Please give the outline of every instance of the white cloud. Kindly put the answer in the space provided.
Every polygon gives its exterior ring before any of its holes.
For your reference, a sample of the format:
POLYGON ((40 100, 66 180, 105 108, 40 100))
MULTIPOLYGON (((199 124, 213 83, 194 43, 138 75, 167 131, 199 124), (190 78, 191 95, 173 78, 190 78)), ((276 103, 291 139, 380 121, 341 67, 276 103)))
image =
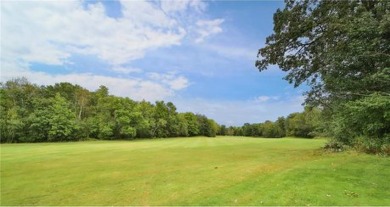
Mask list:
POLYGON ((174 90, 180 90, 185 88, 189 86, 189 83, 188 79, 182 76, 180 76, 174 79, 169 82, 170 87, 174 90))
POLYGON ((149 73, 148 76, 153 80, 158 81, 165 84, 170 88, 173 90, 180 90, 188 87, 189 86, 189 82, 188 79, 183 76, 177 76, 175 72, 172 72, 164 74, 154 73, 149 73))
POLYGON ((283 100, 270 97, 267 102, 260 103, 254 99, 250 100, 232 101, 204 100, 206 99, 194 99, 176 100, 174 101, 179 111, 183 112, 186 111, 203 114, 215 120, 220 124, 239 126, 243 125, 245 123, 259 123, 268 120, 275 121, 278 117, 287 115, 294 112, 299 112, 303 110, 302 102, 304 98, 301 96, 292 96, 284 98, 283 100))
POLYGON ((271 98, 268 96, 260 96, 255 99, 256 101, 261 103, 266 102, 271 98))
POLYGON ((255 102, 260 103, 264 103, 266 102, 279 100, 279 97, 277 96, 258 96, 260 97, 256 97, 254 100, 255 102))
POLYGON ((115 72, 124 74, 137 73, 141 73, 143 70, 139 68, 128 67, 119 66, 111 68, 111 70, 115 72))
POLYGON ((185 11, 189 8, 193 8, 195 11, 200 12, 204 11, 207 6, 203 1, 197 0, 178 0, 174 1, 161 1, 161 7, 164 12, 170 14, 173 12, 180 12, 185 11))
POLYGON ((223 30, 221 27, 221 25, 224 21, 224 19, 216 19, 212 20, 199 20, 196 22, 197 28, 197 32, 199 35, 197 39, 195 41, 196 43, 200 43, 204 41, 207 38, 213 35, 215 35, 222 32, 223 30))
MULTIPOLYGON (((188 85, 180 83, 183 80, 188 80, 182 76, 178 76, 174 74, 170 74, 168 79, 157 80, 153 78, 146 78, 142 79, 138 78, 134 78, 130 79, 126 78, 111 77, 86 73, 56 74, 50 74, 43 72, 30 71, 27 66, 21 67, 13 67, 13 65, 2 62, 1 79, 2 82, 9 80, 16 77, 25 77, 33 83, 40 85, 52 85, 59 82, 68 82, 79 85, 93 91, 99 88, 100 84, 109 87, 110 93, 117 96, 128 97, 139 101, 144 99, 150 101, 163 100, 169 98, 174 97, 177 90, 184 89, 188 85), (174 83, 166 82, 168 80, 172 81, 174 83)), ((164 74, 159 74, 155 74, 162 77, 167 76, 164 74)))
MULTIPOLYGON (((85 10, 82 1, 6 1, 1 3, 2 33, 2 59, 14 59, 18 61, 44 63, 42 64, 62 65, 73 54, 80 54, 95 55, 101 59, 113 65, 119 65, 143 57, 148 50, 175 45, 180 45, 182 40, 187 34, 187 28, 186 21, 179 23, 176 18, 169 16, 158 6, 151 2, 121 0, 123 17, 116 19, 106 16, 104 7, 101 3, 89 4, 85 10)), ((163 6, 171 13, 190 10, 198 11, 205 7, 203 2, 199 1, 175 1, 170 4, 170 8, 164 0, 163 6), (185 6, 176 6, 181 4, 185 6)), ((187 16, 192 16, 190 11, 187 16)))
POLYGON ((157 28, 173 28, 177 26, 177 20, 170 18, 160 9, 158 5, 151 2, 143 1, 138 1, 120 0, 122 7, 122 12, 125 20, 129 20, 134 25, 138 27, 143 28, 150 26, 157 28))

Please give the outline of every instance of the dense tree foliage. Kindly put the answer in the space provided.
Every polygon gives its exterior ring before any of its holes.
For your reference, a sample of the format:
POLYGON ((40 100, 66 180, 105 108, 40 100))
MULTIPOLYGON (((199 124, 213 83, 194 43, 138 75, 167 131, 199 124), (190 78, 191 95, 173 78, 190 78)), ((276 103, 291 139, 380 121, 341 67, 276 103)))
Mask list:
POLYGON ((145 101, 137 102, 127 98, 113 96, 109 94, 109 89, 101 85, 98 90, 91 92, 79 86, 68 83, 59 83, 47 86, 38 86, 30 83, 24 77, 1 83, 0 94, 0 107, 1 117, 0 122, 1 142, 18 142, 75 141, 88 138, 103 139, 126 139, 200 136, 214 137, 218 135, 262 137, 282 137, 286 136, 309 137, 315 136, 319 128, 320 110, 313 108, 306 107, 304 112, 291 114, 286 118, 280 117, 274 122, 270 121, 252 124, 247 123, 240 127, 218 125, 215 121, 204 116, 190 112, 178 113, 174 104, 169 102, 158 101, 154 104, 145 101))
MULTIPOLYGON (((259 50, 259 59, 256 64, 260 71, 265 70, 270 64, 279 66, 282 70, 287 72, 286 79, 297 87, 305 82, 312 88, 307 93, 306 104, 313 106, 320 106, 328 115, 328 131, 332 133, 336 140, 346 145, 362 147, 371 152, 379 152, 390 151, 389 135, 390 131, 390 125, 388 121, 390 93, 390 1, 329 1, 307 0, 297 1, 287 0, 285 8, 274 13, 274 33, 266 38, 266 46, 259 50)), ((299 133, 307 134, 306 129, 302 128, 299 133)), ((304 120, 303 116, 296 119, 304 120)))
POLYGON ((50 142, 83 140, 87 138, 104 139, 129 139, 203 136, 214 137, 218 135, 262 137, 276 138, 288 136, 306 137, 310 138, 316 135, 319 128, 320 110, 307 107, 304 112, 291 114, 286 118, 280 117, 274 122, 270 121, 252 124, 246 123, 242 127, 219 125, 213 120, 203 115, 190 112, 178 113, 174 104, 170 102, 158 101, 153 104, 146 101, 137 102, 128 98, 118 97, 110 95, 108 87, 102 86, 93 92, 79 86, 68 83, 59 83, 47 86, 39 86, 29 83, 24 77, 1 83, 0 92, 0 107, 1 117, 0 122, 1 142, 50 142))
POLYGON ((1 142, 20 142, 73 141, 89 138, 104 139, 126 139, 187 136, 204 136, 215 137, 219 129, 219 124, 205 116, 189 112, 185 113, 178 113, 174 104, 169 102, 158 101, 154 104, 145 101, 137 102, 128 98, 118 97, 110 95, 107 87, 101 86, 98 90, 91 92, 79 86, 68 83, 60 83, 50 86, 38 86, 30 83, 24 77, 1 83, 0 94, 0 118, 1 142))
POLYGON ((293 113, 288 116, 285 122, 286 133, 288 136, 307 137, 313 137, 317 135, 321 135, 321 112, 318 108, 314 108, 306 107, 303 113, 293 113))

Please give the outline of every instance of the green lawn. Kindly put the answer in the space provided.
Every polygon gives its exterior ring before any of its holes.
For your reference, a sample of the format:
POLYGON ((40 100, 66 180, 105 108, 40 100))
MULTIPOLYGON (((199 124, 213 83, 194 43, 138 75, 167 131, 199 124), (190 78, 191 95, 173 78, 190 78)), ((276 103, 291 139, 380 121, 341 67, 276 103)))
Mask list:
POLYGON ((390 159, 382 157, 351 152, 335 153, 326 153, 320 150, 326 140, 320 139, 313 140, 288 138, 278 139, 244 138, 206 138, 201 137, 132 141, 96 141, 72 143, 14 144, 1 144, 1 205, 390 205, 390 159))

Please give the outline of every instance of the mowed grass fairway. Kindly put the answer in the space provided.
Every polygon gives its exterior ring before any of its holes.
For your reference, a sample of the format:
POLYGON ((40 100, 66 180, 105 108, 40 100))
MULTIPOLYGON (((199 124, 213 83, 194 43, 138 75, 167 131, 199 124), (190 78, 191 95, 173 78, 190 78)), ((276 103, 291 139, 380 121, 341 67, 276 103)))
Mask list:
POLYGON ((319 139, 310 140, 292 138, 274 139, 225 137, 211 138, 189 138, 160 139, 136 141, 98 141, 67 143, 11 144, 1 144, 1 205, 390 205, 390 162, 388 158, 351 152, 335 153, 325 153, 320 149, 327 140, 319 139))

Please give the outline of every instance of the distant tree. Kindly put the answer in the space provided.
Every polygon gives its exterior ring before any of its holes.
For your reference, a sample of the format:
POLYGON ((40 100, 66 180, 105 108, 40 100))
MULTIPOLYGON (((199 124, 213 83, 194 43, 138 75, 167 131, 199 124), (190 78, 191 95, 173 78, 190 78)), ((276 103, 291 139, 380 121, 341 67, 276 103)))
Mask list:
POLYGON ((218 124, 213 120, 209 119, 204 115, 196 114, 199 125, 200 136, 201 135, 211 137, 215 137, 219 128, 218 124))
POLYGON ((79 120, 83 119, 86 115, 88 104, 90 97, 90 92, 84 88, 78 87, 75 91, 75 100, 76 104, 75 104, 77 116, 79 120))
POLYGON ((169 103, 166 103, 167 112, 167 116, 166 121, 167 119, 167 124, 168 136, 171 137, 178 137, 181 133, 181 127, 183 127, 183 125, 180 125, 179 120, 178 114, 176 110, 176 106, 171 102, 167 102, 169 103))
POLYGON ((303 113, 296 113, 288 117, 288 129, 287 134, 288 136, 303 137, 312 137, 310 134, 311 130, 312 132, 311 124, 307 122, 303 113))
POLYGON ((231 136, 235 136, 235 132, 236 128, 237 127, 229 126, 227 129, 226 135, 231 136))
POLYGON ((227 129, 225 125, 221 125, 220 128, 219 132, 216 134, 224 136, 227 135, 227 129))
POLYGON ((178 121, 178 133, 177 135, 182 137, 186 137, 189 136, 188 123, 184 113, 181 113, 177 115, 178 121))
POLYGON ((168 127, 169 110, 165 104, 164 101, 157 101, 155 106, 154 109, 154 114, 153 116, 154 120, 153 133, 155 137, 168 137, 169 134, 168 127))
POLYGON ((136 130, 134 122, 135 120, 133 112, 131 110, 127 110, 123 108, 120 108, 114 111, 115 115, 116 127, 116 138, 134 138, 136 135, 136 130))
POLYGON ((1 107, 1 114, 2 118, 0 121, 1 138, 1 142, 18 142, 24 135, 23 131, 25 127, 26 124, 23 119, 19 115, 18 111, 18 107, 14 107, 10 108, 7 110, 5 110, 5 107, 1 107))
POLYGON ((259 124, 255 124, 245 123, 241 128, 243 137, 244 136, 249 136, 258 137, 262 136, 262 128, 260 122, 259 124))
POLYGON ((234 130, 234 136, 244 136, 243 130, 242 127, 236 127, 234 130))
POLYGON ((101 85, 100 87, 99 85, 99 89, 95 91, 95 93, 98 98, 102 98, 110 96, 109 95, 109 89, 105 86, 101 85))
POLYGON ((283 137, 283 133, 281 128, 275 123, 271 121, 266 121, 261 125, 262 129, 262 135, 263 137, 274 138, 278 138, 283 137))
POLYGON ((92 117, 89 122, 90 122, 91 130, 93 137, 100 139, 114 139, 116 123, 115 119, 116 99, 115 97, 109 96, 108 88, 104 86, 100 86, 100 87, 94 94, 96 102, 94 109, 94 113, 95 113, 92 117))
POLYGON ((214 120, 210 119, 206 120, 208 121, 208 129, 207 134, 204 135, 210 137, 214 137, 216 136, 218 131, 219 131, 219 126, 214 120))
POLYGON ((280 136, 282 137, 286 136, 286 119, 283 117, 278 117, 278 118, 275 123, 278 128, 279 128, 280 132, 280 136))
POLYGON ((191 112, 190 112, 183 113, 187 123, 188 132, 189 136, 196 136, 200 135, 200 124, 196 115, 191 112))
POLYGON ((53 99, 51 104, 49 107, 49 114, 48 118, 49 118, 48 122, 50 126, 48 133, 48 141, 69 141, 76 140, 76 136, 77 126, 75 123, 75 116, 71 109, 70 110, 69 104, 58 92, 53 99))
POLYGON ((145 138, 154 137, 154 132, 152 127, 155 125, 155 120, 153 119, 154 107, 150 102, 142 101, 137 104, 137 105, 135 109, 138 115, 137 117, 138 119, 136 127, 137 133, 137 137, 141 138, 145 138))
POLYGON ((253 124, 251 125, 252 131, 252 135, 250 136, 259 137, 263 136, 263 132, 262 125, 261 123, 256 123, 258 124, 253 124))
POLYGON ((319 109, 310 107, 305 107, 304 112, 298 113, 293 113, 288 116, 286 120, 286 132, 288 136, 302 137, 311 138, 315 136, 318 132, 319 126, 320 126, 321 112, 319 109))
POLYGON ((244 123, 243 127, 242 125, 242 130, 243 136, 252 136, 252 128, 250 123, 244 123))
POLYGON ((26 122, 29 127, 25 136, 20 137, 22 143, 23 142, 39 142, 50 141, 49 138, 49 131, 52 130, 51 127, 51 115, 53 100, 53 98, 45 99, 47 98, 43 99, 36 99, 34 102, 34 111, 26 118, 26 122))
POLYGON ((126 139, 162 137, 193 136, 201 135, 214 137, 219 130, 219 126, 215 121, 203 116, 199 117, 191 112, 185 113, 178 113, 175 105, 171 102, 157 101, 155 105, 146 101, 137 102, 131 99, 110 95, 107 86, 100 86, 98 90, 92 92, 79 86, 64 82, 52 85, 39 87, 29 82, 24 78, 17 78, 0 84, 0 132, 1 142, 34 142, 57 141, 73 141, 87 138, 108 139, 126 139))
POLYGON ((5 84, 1 83, 0 96, 0 105, 1 119, 0 124, 1 142, 15 142, 22 141, 27 135, 27 131, 29 126, 26 119, 34 110, 33 103, 36 98, 40 96, 39 91, 39 87, 35 85, 30 83, 26 78, 17 78, 7 81, 5 84))

